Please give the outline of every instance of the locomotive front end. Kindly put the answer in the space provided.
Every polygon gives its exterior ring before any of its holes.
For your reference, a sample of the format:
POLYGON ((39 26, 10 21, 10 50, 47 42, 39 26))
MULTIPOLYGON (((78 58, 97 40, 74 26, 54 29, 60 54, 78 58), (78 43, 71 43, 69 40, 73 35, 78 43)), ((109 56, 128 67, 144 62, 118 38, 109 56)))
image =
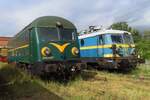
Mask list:
POLYGON ((61 29, 61 30, 54 28, 39 28, 38 31, 39 31, 40 43, 41 59, 44 61, 54 60, 55 61, 61 61, 74 60, 75 58, 79 58, 79 49, 78 49, 79 47, 75 37, 76 30, 74 29, 61 29))
POLYGON ((77 31, 75 26, 71 23, 63 19, 60 19, 60 18, 56 20, 54 26, 52 27, 38 27, 37 30, 37 36, 39 43, 39 50, 40 54, 39 56, 43 66, 44 65, 46 66, 42 69, 46 72, 53 72, 64 71, 73 72, 80 71, 82 66, 81 62, 79 58, 79 47, 77 35, 77 31))
POLYGON ((112 66, 113 64, 115 68, 131 68, 136 67, 137 61, 137 56, 134 41, 133 43, 133 39, 131 33, 127 32, 122 32, 124 33, 118 33, 112 34, 114 33, 109 34, 110 40, 110 44, 111 44, 108 51, 107 49, 104 54, 104 58, 108 58, 108 61, 112 62, 112 66))

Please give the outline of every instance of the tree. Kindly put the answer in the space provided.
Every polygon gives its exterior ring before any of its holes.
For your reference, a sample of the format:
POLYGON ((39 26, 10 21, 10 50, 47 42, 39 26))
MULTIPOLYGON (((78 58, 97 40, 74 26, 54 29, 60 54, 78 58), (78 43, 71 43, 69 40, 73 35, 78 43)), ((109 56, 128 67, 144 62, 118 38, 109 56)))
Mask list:
POLYGON ((127 22, 117 22, 119 23, 115 23, 110 26, 111 29, 121 30, 128 31, 129 30, 129 26, 128 26, 127 22))
POLYGON ((140 36, 139 31, 129 26, 127 22, 116 22, 118 23, 113 23, 109 28, 117 30, 122 30, 127 31, 132 33, 133 37, 135 42, 139 41, 141 38, 141 34, 140 36))
POLYGON ((148 31, 144 31, 144 33, 143 38, 149 40, 150 38, 150 31, 146 30, 148 31))

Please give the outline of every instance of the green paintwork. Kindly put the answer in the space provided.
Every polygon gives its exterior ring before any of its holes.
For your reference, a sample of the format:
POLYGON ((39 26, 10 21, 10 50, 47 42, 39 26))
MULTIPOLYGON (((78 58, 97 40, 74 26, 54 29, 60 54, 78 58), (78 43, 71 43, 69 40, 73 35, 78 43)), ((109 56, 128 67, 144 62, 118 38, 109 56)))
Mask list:
POLYGON ((31 28, 42 27, 47 27, 56 28, 56 22, 60 22, 65 28, 74 29, 75 28, 74 24, 73 24, 69 21, 63 18, 54 16, 46 16, 38 18, 35 20, 30 24, 24 28, 21 32, 16 35, 16 36, 21 34, 22 32, 26 30, 30 30, 31 28))
MULTIPOLYGON (((78 41, 77 39, 74 41, 49 41, 49 43, 44 43, 43 44, 40 40, 40 38, 38 35, 37 28, 42 27, 48 27, 52 28, 56 27, 56 23, 59 22, 63 25, 63 27, 68 29, 72 29, 76 30, 76 28, 72 23, 65 19, 59 17, 51 16, 47 16, 45 17, 41 17, 37 19, 34 21, 20 32, 17 35, 16 34, 12 40, 10 40, 8 44, 10 48, 12 48, 13 49, 8 52, 8 61, 11 62, 31 63, 33 64, 37 62, 49 61, 58 61, 71 60, 77 58, 79 58, 79 54, 78 56, 74 56, 71 52, 72 48, 75 47, 79 48, 78 41), (66 43, 70 43, 70 45, 66 47, 63 53, 62 53, 54 46, 50 44, 51 43, 56 43, 60 45, 62 45, 66 43), (53 56, 45 57, 41 54, 41 49, 44 47, 48 47, 51 49, 52 55, 53 56), (24 46, 24 45, 29 45, 25 47, 24 46), (26 39, 28 40, 23 40, 26 39), (19 49, 14 49, 17 48, 19 49)), ((76 35, 76 39, 77 38, 77 34, 74 35, 76 35)))
MULTIPOLYGON (((50 60, 61 60, 59 61, 66 60, 70 60, 78 57, 79 56, 74 56, 71 51, 73 47, 78 47, 78 44, 75 42, 70 42, 70 46, 69 44, 65 49, 63 53, 62 53, 58 50, 59 49, 49 43, 45 44, 41 44, 41 48, 44 47, 49 47, 51 50, 52 54, 51 58, 53 58, 50 60)), ((66 43, 69 43, 67 42, 61 41, 59 42, 55 42, 57 44, 62 45, 66 43)), ((45 57, 41 55, 43 59, 45 57)), ((54 43, 54 42, 50 42, 53 43, 54 43)))

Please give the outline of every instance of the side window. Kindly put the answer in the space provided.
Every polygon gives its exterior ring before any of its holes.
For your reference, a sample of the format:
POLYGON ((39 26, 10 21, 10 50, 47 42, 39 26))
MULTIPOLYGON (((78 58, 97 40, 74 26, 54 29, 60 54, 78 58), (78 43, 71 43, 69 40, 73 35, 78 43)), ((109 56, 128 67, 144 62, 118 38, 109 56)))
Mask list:
POLYGON ((103 35, 99 35, 99 44, 102 45, 104 44, 103 35))
POLYGON ((29 31, 30 30, 26 31, 25 36, 25 40, 27 45, 29 42, 29 31))
POLYGON ((81 39, 80 42, 81 42, 81 46, 84 46, 84 39, 81 39))

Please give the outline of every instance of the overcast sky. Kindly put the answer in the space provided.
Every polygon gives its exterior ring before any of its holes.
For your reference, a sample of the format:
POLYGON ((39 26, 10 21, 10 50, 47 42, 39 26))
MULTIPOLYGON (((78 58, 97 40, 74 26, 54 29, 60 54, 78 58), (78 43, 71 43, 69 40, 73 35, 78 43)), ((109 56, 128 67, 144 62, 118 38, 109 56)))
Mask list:
POLYGON ((32 21, 37 18, 41 16, 58 16, 63 17, 71 21, 77 26, 78 30, 81 30, 86 28, 90 25, 102 25, 106 27, 110 25, 115 22, 124 21, 128 21, 131 26, 138 27, 145 27, 150 28, 150 0, 0 0, 0 36, 12 36, 18 32, 32 21))

